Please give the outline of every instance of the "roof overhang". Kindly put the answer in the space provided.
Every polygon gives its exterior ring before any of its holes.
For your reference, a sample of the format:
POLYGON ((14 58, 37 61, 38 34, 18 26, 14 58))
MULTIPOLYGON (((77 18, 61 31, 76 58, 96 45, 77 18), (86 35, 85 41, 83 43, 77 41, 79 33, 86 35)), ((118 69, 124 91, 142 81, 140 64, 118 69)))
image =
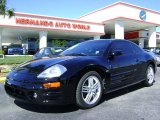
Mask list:
POLYGON ((54 38, 58 37, 56 38, 79 38, 79 39, 83 38, 92 37, 96 35, 103 35, 104 33, 104 25, 100 23, 89 22, 85 22, 80 20, 76 20, 70 19, 60 18, 47 16, 28 14, 20 13, 16 13, 14 17, 11 18, 0 16, 0 28, 3 28, 3 36, 9 36, 11 37, 19 35, 23 36, 32 37, 39 37, 39 31, 47 31, 48 35, 48 37, 54 38))
POLYGON ((124 27, 127 32, 131 31, 144 29, 148 29, 148 27, 155 26, 160 26, 160 12, 155 11, 145 8, 122 2, 118 2, 100 9, 92 12, 86 15, 80 17, 79 20, 94 22, 97 22, 105 25, 105 31, 113 33, 114 32, 115 22, 118 21, 123 21, 124 23, 124 27))

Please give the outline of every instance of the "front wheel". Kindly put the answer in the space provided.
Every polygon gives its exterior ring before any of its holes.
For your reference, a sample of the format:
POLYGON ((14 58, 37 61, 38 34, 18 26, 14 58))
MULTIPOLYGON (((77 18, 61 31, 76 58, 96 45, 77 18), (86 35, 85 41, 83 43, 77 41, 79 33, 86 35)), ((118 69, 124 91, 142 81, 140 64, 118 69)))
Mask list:
POLYGON ((84 75, 83 75, 78 84, 76 92, 76 102, 79 107, 85 109, 90 108, 96 106, 99 102, 101 98, 102 94, 102 81, 101 77, 98 73, 94 71, 91 71, 89 72, 84 75))
POLYGON ((144 85, 147 86, 152 86, 155 81, 155 74, 154 69, 152 65, 149 65, 146 71, 146 80, 144 81, 144 85))

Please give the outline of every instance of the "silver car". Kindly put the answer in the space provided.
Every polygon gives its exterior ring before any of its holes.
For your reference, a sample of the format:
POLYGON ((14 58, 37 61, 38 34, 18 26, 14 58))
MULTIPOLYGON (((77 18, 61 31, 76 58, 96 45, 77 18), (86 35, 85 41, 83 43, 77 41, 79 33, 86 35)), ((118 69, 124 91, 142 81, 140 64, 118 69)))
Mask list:
POLYGON ((151 54, 151 55, 155 57, 157 64, 158 65, 160 65, 160 49, 154 48, 150 48, 152 49, 143 49, 146 51, 151 54))

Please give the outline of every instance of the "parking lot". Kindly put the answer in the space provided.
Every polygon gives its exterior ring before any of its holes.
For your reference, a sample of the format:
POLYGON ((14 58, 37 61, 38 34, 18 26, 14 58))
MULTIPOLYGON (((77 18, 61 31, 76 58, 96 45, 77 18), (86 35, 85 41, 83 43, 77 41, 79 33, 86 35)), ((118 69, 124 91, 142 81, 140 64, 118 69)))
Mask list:
POLYGON ((151 87, 142 87, 140 84, 130 87, 105 95, 103 99, 101 104, 91 109, 85 110, 78 109, 77 107, 73 105, 63 106, 52 106, 48 107, 44 106, 37 106, 25 103, 22 103, 15 101, 7 95, 6 94, 3 87, 3 83, 0 83, 0 120, 160 120, 160 66, 156 74, 156 83, 151 87))

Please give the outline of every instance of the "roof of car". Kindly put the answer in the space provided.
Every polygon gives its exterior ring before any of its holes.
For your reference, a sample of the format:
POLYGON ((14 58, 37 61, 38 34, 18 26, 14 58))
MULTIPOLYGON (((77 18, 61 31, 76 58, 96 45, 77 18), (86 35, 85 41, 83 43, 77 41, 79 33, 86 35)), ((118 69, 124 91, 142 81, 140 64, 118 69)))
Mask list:
POLYGON ((134 43, 130 41, 125 39, 96 39, 94 40, 87 40, 90 41, 108 41, 112 42, 119 41, 124 41, 134 43))

